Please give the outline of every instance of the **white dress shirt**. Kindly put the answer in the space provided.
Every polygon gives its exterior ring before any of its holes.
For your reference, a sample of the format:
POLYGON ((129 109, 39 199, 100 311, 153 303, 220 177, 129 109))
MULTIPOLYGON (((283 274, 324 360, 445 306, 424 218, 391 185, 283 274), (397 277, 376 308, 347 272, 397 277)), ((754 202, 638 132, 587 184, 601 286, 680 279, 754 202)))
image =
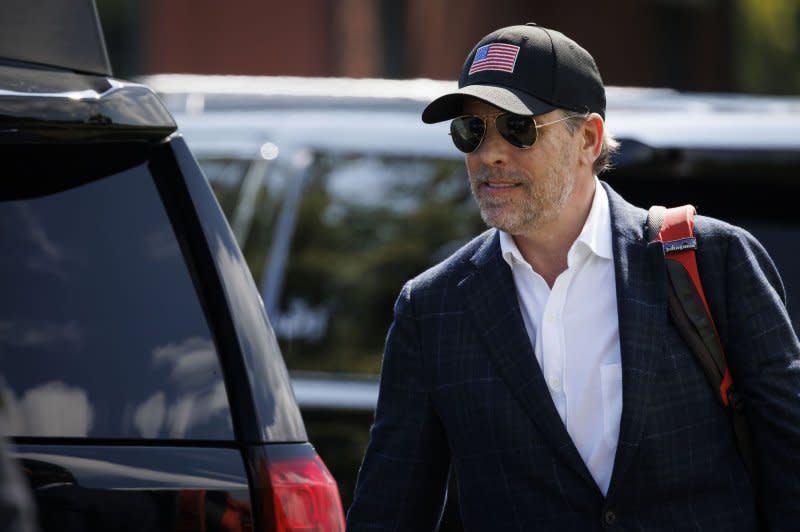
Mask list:
POLYGON ((595 177, 595 192, 590 212, 581 233, 569 249, 566 270, 559 275, 551 289, 543 278, 524 260, 511 235, 500 232, 500 241, 503 257, 511 268, 525 325, 555 406, 578 451, 603 494, 607 493, 616 453, 622 404, 622 379, 619 332, 610 216, 607 193, 595 177))

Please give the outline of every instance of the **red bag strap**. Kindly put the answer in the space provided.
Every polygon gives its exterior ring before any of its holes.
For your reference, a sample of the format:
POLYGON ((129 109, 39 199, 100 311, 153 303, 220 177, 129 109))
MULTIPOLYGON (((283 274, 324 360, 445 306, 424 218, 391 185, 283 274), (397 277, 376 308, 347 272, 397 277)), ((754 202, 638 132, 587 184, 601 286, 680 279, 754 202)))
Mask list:
MULTIPOLYGON (((696 260, 697 243, 694 234, 694 218, 696 211, 693 205, 685 205, 679 207, 669 208, 664 211, 661 229, 656 238, 663 243, 665 256, 666 259, 680 263, 688 274, 703 304, 709 322, 713 330, 721 351, 724 363, 724 352, 701 282, 696 260)), ((725 407, 729 406, 729 390, 732 384, 732 379, 729 369, 725 362, 724 373, 719 389, 720 398, 725 407)))
POLYGON ((697 243, 694 233, 695 210, 692 205, 669 209, 659 206, 651 207, 647 220, 647 237, 650 242, 657 240, 662 242, 668 279, 667 300, 668 310, 678 331, 687 343, 712 386, 718 390, 721 403, 727 408, 738 450, 757 491, 759 484, 759 475, 755 463, 749 427, 744 410, 744 401, 734 388, 723 347, 701 283, 696 258, 697 243))

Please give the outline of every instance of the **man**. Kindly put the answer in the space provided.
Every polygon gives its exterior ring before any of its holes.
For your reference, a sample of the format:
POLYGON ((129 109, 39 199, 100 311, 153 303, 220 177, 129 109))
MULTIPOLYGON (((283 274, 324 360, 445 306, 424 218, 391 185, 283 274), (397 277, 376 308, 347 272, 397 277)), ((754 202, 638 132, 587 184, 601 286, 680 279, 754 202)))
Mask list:
POLYGON ((605 91, 592 55, 562 34, 533 24, 500 29, 484 37, 467 57, 456 92, 434 100, 423 112, 424 122, 451 120, 452 141, 465 154, 472 192, 490 229, 438 265, 407 283, 400 294, 386 345, 375 421, 348 517, 348 530, 434 531, 440 518, 451 462, 457 479, 461 511, 466 531, 555 530, 750 531, 762 526, 769 530, 800 530, 800 346, 786 311, 782 283, 767 253, 747 232, 714 219, 696 218, 700 274, 752 429, 759 476, 758 496, 737 450, 726 414, 689 349, 668 317, 663 249, 660 243, 648 244, 645 232, 647 212, 628 203, 597 177, 614 145, 604 128, 605 91))

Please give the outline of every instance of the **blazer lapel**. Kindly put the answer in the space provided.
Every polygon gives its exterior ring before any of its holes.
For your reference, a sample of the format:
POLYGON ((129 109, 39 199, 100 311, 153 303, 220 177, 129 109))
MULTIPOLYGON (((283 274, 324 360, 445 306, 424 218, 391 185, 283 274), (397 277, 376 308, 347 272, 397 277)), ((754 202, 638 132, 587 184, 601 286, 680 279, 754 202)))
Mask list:
POLYGON ((607 496, 611 497, 638 449, 648 408, 649 391, 655 374, 654 361, 661 356, 664 348, 659 339, 664 338, 666 319, 666 283, 662 246, 657 242, 649 245, 644 235, 646 212, 631 205, 606 185, 610 203, 617 296, 622 369, 623 403, 618 444, 612 476, 607 496))
POLYGON ((471 259, 477 270, 460 282, 460 286, 469 292, 467 311, 473 319, 477 330, 488 349, 496 369, 531 420, 538 426, 556 454, 560 455, 577 473, 593 484, 594 480, 583 462, 554 405, 524 325, 510 268, 502 258, 499 245, 499 234, 494 230, 471 259))

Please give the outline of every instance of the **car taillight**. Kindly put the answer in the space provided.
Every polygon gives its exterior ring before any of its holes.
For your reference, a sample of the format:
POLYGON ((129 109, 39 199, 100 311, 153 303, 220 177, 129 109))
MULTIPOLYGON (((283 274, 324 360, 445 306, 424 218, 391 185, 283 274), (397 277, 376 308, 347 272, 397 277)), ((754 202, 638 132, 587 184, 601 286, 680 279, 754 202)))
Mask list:
POLYGON ((311 456, 293 457, 270 461, 268 468, 268 479, 261 478, 271 484, 273 517, 276 532, 344 532, 345 528, 343 511, 337 484, 322 460, 315 453, 311 456))

